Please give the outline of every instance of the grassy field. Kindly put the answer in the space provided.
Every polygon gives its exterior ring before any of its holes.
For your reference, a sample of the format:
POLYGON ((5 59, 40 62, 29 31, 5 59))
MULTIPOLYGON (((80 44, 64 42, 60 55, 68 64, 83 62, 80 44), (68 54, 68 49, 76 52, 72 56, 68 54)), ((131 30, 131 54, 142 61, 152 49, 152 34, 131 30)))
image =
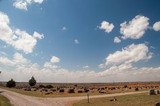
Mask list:
MULTIPOLYGON (((30 96, 41 97, 68 97, 81 96, 85 96, 88 94, 86 93, 74 93, 68 94, 67 92, 61 93, 55 92, 51 94, 47 95, 44 95, 46 94, 38 91, 25 91, 21 89, 12 88, 2 87, 1 88, 16 92, 22 94, 30 96)), ((101 95, 98 93, 93 93, 90 95, 101 95)))
MULTIPOLYGON (((67 97, 82 96, 87 96, 87 93, 76 93, 78 92, 73 93, 69 93, 65 92, 62 93, 56 92, 51 93, 53 94, 45 95, 46 94, 38 91, 25 91, 21 89, 12 88, 2 87, 1 88, 16 92, 21 94, 30 96, 41 97, 45 97, 43 98, 48 97, 67 97)), ((96 92, 92 92, 94 93, 90 93, 90 96, 95 95, 106 95, 104 94, 96 92)), ((134 91, 122 91, 125 92, 136 92, 134 91)), ((121 92, 113 92, 116 93, 123 93, 121 92)), ((112 93, 106 93, 109 94, 114 94, 112 93)), ((142 89, 141 91, 143 91, 142 89)))
POLYGON ((5 97, 1 95, 0 96, 0 106, 11 106, 10 101, 5 97))
POLYGON ((147 94, 137 94, 135 95, 130 95, 122 96, 118 96, 116 97, 117 101, 109 101, 114 98, 113 97, 103 98, 91 99, 89 104, 88 102, 87 104, 87 100, 83 100, 78 102, 73 105, 74 106, 154 106, 155 103, 160 102, 160 95, 151 95, 151 96, 147 94))

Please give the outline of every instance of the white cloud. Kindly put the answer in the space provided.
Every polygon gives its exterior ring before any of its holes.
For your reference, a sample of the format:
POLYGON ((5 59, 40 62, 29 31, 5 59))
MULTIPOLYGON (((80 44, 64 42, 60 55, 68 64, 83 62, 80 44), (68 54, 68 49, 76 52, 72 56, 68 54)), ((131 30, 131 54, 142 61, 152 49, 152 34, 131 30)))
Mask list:
POLYGON ((4 41, 5 43, 10 45, 12 46, 18 50, 22 50, 26 53, 30 53, 32 52, 34 48, 37 43, 37 38, 42 39, 44 37, 43 34, 41 36, 38 32, 34 32, 33 36, 29 34, 25 31, 23 31, 19 29, 14 29, 16 30, 10 28, 9 23, 10 23, 9 20, 8 16, 4 13, 0 12, 0 26, 1 24, 0 29, 0 40, 4 41))
POLYGON ((77 44, 79 44, 79 41, 76 39, 73 41, 77 44))
POLYGON ((160 67, 152 68, 154 67, 144 67, 140 68, 134 67, 129 64, 124 64, 116 66, 112 66, 112 67, 107 69, 103 71, 97 72, 93 70, 87 70, 81 71, 83 70, 75 71, 69 70, 61 68, 52 68, 44 67, 40 68, 40 66, 35 64, 26 66, 20 66, 15 69, 16 70, 8 71, 3 68, 0 68, 1 72, 2 70, 1 76, 1 80, 3 81, 7 81, 11 78, 12 78, 17 81, 27 81, 32 77, 30 76, 34 76, 38 82, 71 82, 82 82, 80 83, 87 82, 118 82, 123 81, 121 82, 130 81, 159 81, 160 77, 159 75, 160 73, 160 67))
POLYGON ((142 37, 147 29, 149 25, 149 18, 145 17, 146 16, 137 15, 137 16, 127 23, 126 20, 124 23, 120 24, 121 28, 120 29, 120 33, 124 36, 121 38, 126 39, 128 38, 133 39, 138 39, 142 37))
MULTIPOLYGON (((44 0, 32 0, 33 2, 41 4, 44 0)), ((29 0, 28 0, 29 1, 29 0)), ((30 1, 31 1, 31 0, 30 1)))
POLYGON ((58 57, 54 56, 53 55, 50 61, 52 63, 59 63, 60 61, 60 59, 58 57))
POLYGON ((108 33, 109 33, 113 30, 114 26, 113 24, 106 21, 102 21, 101 25, 97 27, 99 27, 99 29, 103 30, 108 33))
POLYGON ((43 39, 44 37, 44 35, 43 34, 39 34, 39 33, 35 31, 33 34, 33 37, 37 39, 43 39))
POLYGON ((10 65, 14 64, 11 60, 6 57, 2 56, 4 57, 0 57, 0 63, 5 65, 9 64, 7 65, 10 65))
POLYGON ((101 68, 105 68, 105 64, 101 63, 103 64, 99 64, 98 67, 101 68))
POLYGON ((8 25, 9 23, 9 19, 7 15, 1 12, 0 13, 0 39, 4 41, 8 41, 11 39, 9 39, 13 33, 11 29, 8 25))
POLYGON ((19 53, 15 53, 13 57, 13 62, 17 64, 22 63, 24 64, 29 63, 29 60, 28 60, 22 56, 23 55, 19 53))
POLYGON ((27 10, 27 5, 28 5, 26 1, 22 0, 16 0, 13 4, 14 7, 20 9, 27 10))
POLYGON ((14 7, 18 9, 25 10, 27 10, 29 4, 30 5, 34 3, 40 4, 44 1, 42 0, 15 0, 13 4, 14 7))
POLYGON ((9 58, 5 56, 1 56, 0 59, 0 63, 4 65, 12 66, 23 65, 21 64, 26 64, 30 63, 30 61, 23 57, 22 54, 18 53, 16 53, 12 56, 14 57, 10 59, 9 58))
POLYGON ((160 21, 159 21, 155 23, 154 22, 153 29, 156 31, 160 31, 160 21))
POLYGON ((10 42, 12 46, 14 46, 16 49, 21 50, 22 50, 27 53, 31 53, 33 50, 33 49, 35 46, 37 42, 37 40, 31 35, 30 35, 25 31, 21 31, 20 29, 16 29, 14 33, 18 38, 17 39, 12 41, 13 42, 10 42))
POLYGON ((160 73, 160 67, 140 67, 142 68, 133 67, 131 63, 125 63, 118 65, 114 65, 102 71, 97 72, 97 71, 86 69, 74 71, 73 70, 69 70, 55 66, 50 62, 45 62, 44 66, 41 66, 35 63, 28 62, 29 60, 25 58, 20 54, 16 52, 10 60, 8 57, 4 57, 4 59, 3 60, 0 56, 0 62, 2 65, 2 60, 3 62, 3 66, 7 66, 7 68, 1 67, 1 65, 0 66, 0 70, 2 71, 1 76, 1 81, 7 81, 12 78, 17 81, 23 81, 23 82, 27 81, 32 77, 30 76, 34 76, 38 82, 71 82, 82 82, 80 83, 87 82, 109 82, 116 81, 118 82, 123 81, 121 82, 128 81, 159 81, 160 77, 159 75, 160 73), (12 67, 15 66, 15 68, 11 68, 11 70, 8 70, 8 64, 13 64, 12 67))
POLYGON ((144 44, 140 44, 134 45, 136 44, 132 44, 124 48, 120 51, 117 51, 112 54, 108 54, 110 55, 106 58, 106 63, 104 64, 108 65, 111 64, 115 64, 130 63, 137 62, 141 60, 146 60, 151 58, 152 57, 152 53, 150 52, 149 51, 148 47, 144 44))
POLYGON ((87 69, 90 67, 87 65, 82 68, 87 69))
POLYGON ((114 39, 114 43, 120 43, 121 41, 122 40, 118 37, 115 37, 114 39))
POLYGON ((55 69, 59 68, 57 65, 53 64, 50 62, 45 62, 44 67, 47 68, 51 69, 55 69))

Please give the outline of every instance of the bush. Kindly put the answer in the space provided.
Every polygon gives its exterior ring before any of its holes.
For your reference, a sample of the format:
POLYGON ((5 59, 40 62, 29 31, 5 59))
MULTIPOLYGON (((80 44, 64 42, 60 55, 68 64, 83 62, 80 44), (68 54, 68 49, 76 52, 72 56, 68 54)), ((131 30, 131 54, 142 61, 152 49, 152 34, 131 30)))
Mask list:
POLYGON ((46 88, 50 89, 54 87, 51 85, 46 85, 46 88))
POLYGON ((86 93, 90 91, 88 89, 84 89, 85 94, 86 93))
POLYGON ((150 89, 152 90, 149 90, 149 95, 156 95, 156 93, 154 89, 150 89))
POLYGON ((39 84, 39 88, 45 88, 45 86, 41 84, 40 86, 39 84))
POLYGON ((36 85, 36 81, 34 77, 32 76, 30 80, 29 81, 29 85, 32 86, 36 85))
POLYGON ((137 88, 135 88, 135 91, 139 91, 139 89, 137 88))
POLYGON ((29 87, 25 88, 22 89, 25 91, 31 91, 31 88, 29 87))
POLYGON ((8 81, 6 85, 7 87, 11 88, 16 86, 16 82, 12 79, 8 81))
POLYGON ((78 90, 78 93, 83 93, 83 91, 82 90, 78 90))
POLYGON ((59 92, 64 92, 64 89, 60 89, 59 92))
POLYGON ((125 85, 124 84, 124 88, 127 88, 129 86, 125 85))
POLYGON ((52 92, 56 92, 58 90, 55 89, 51 89, 52 92))
POLYGON ((68 93, 75 93, 74 89, 70 89, 69 88, 68 93))

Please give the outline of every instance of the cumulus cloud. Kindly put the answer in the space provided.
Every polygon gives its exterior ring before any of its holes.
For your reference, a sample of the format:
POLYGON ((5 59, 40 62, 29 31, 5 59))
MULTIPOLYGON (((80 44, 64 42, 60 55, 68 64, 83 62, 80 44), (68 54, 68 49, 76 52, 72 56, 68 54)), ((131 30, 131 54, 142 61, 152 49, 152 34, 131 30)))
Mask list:
POLYGON ((44 37, 43 34, 39 34, 38 32, 34 32, 34 34, 32 35, 29 34, 25 31, 23 31, 17 28, 13 29, 9 26, 10 21, 9 20, 9 16, 8 18, 7 14, 0 12, 0 26, 1 24, 0 29, 0 40, 4 41, 5 43, 10 45, 17 49, 18 50, 22 50, 26 53, 30 53, 32 52, 34 48, 37 43, 38 38, 39 39, 42 39, 44 37))
POLYGON ((60 67, 50 62, 45 62, 44 67, 47 68, 52 69, 56 69, 60 67))
POLYGON ((44 65, 45 68, 54 69, 56 69, 61 68, 56 64, 54 63, 59 63, 60 62, 60 58, 56 57, 57 56, 52 56, 49 62, 45 62, 44 65))
POLYGON ((29 80, 31 76, 34 76, 38 82, 71 82, 82 82, 80 83, 87 82, 112 82, 113 80, 116 82, 118 82, 123 81, 121 82, 130 81, 159 81, 160 77, 159 75, 160 73, 160 67, 145 67, 139 68, 131 66, 133 65, 128 64, 124 64, 116 66, 113 66, 102 71, 98 72, 97 72, 94 70, 79 70, 75 71, 69 70, 62 68, 54 68, 44 67, 40 68, 40 66, 36 64, 29 64, 31 65, 23 66, 19 66, 14 70, 8 71, 3 68, 0 67, 1 72, 2 70, 1 76, 1 80, 3 81, 7 81, 11 78, 12 78, 17 81, 22 81, 24 82, 29 80))
POLYGON ((82 68, 87 69, 90 67, 87 65, 82 68))
POLYGON ((121 29, 120 27, 120 33, 124 36, 121 38, 126 39, 128 38, 133 39, 138 39, 142 37, 147 29, 149 25, 149 18, 145 17, 146 16, 137 15, 137 16, 127 23, 126 21, 121 24, 120 25, 121 29))
POLYGON ((113 24, 106 21, 102 21, 100 26, 99 27, 98 25, 99 29, 103 30, 108 33, 109 33, 113 30, 114 26, 113 24))
POLYGON ((43 34, 39 34, 39 33, 35 31, 33 34, 33 37, 37 39, 43 39, 44 37, 44 35, 43 34))
POLYGON ((156 31, 160 31, 160 21, 159 21, 155 23, 154 22, 153 29, 156 31))
POLYGON ((1 65, 0 66, 0 70, 2 71, 1 76, 1 81, 7 81, 12 78, 17 81, 21 81, 23 82, 27 81, 32 77, 30 76, 34 76, 38 82, 82 82, 80 83, 87 82, 112 82, 113 80, 118 82, 123 81, 121 82, 128 81, 159 81, 160 77, 159 75, 160 73, 160 67, 140 67, 142 68, 134 67, 133 68, 132 63, 125 63, 125 62, 119 65, 114 65, 101 71, 96 72, 98 71, 88 69, 78 70, 69 70, 59 67, 54 66, 49 60, 49 62, 45 62, 43 66, 41 66, 36 63, 32 63, 27 59, 22 56, 22 54, 16 53, 15 53, 12 58, 10 58, 3 56, 3 60, 2 57, 1 55, 0 59, 0 63, 2 64, 2 60, 4 66, 7 66, 7 68, 1 67, 1 65), (8 64, 15 64, 11 66, 15 68, 8 69, 8 64))
POLYGON ((10 42, 9 43, 17 49, 20 50, 22 50, 27 53, 31 53, 33 50, 33 49, 35 46, 37 42, 37 41, 33 36, 29 34, 25 31, 21 31, 20 29, 16 29, 14 33, 16 35, 17 39, 14 39, 10 42))
POLYGON ((60 61, 60 59, 58 57, 54 56, 53 55, 50 61, 52 63, 59 63, 60 61))
POLYGON ((104 64, 108 65, 111 64, 115 64, 130 63, 137 62, 141 60, 146 60, 151 58, 152 57, 152 53, 150 52, 149 51, 148 47, 144 44, 140 44, 134 45, 136 44, 132 44, 124 48, 120 51, 117 51, 112 54, 108 54, 110 55, 106 58, 106 63, 104 64))
POLYGON ((28 8, 28 5, 30 5, 34 3, 40 4, 44 1, 42 0, 15 0, 13 4, 14 7, 18 9, 25 10, 29 9, 28 8))
POLYGON ((122 40, 118 37, 115 37, 114 39, 114 43, 120 43, 121 41, 122 40))
POLYGON ((16 52, 13 56, 13 58, 9 58, 5 56, 4 55, 0 57, 0 63, 4 65, 11 66, 15 66, 19 65, 26 64, 30 63, 30 61, 23 57, 22 54, 21 54, 17 52, 17 54, 16 52))
POLYGON ((77 44, 79 44, 79 43, 78 39, 76 39, 73 41, 77 44))
POLYGON ((101 76, 101 78, 105 80, 105 78, 107 78, 106 80, 113 81, 113 80, 117 82, 122 82, 137 81, 159 81, 160 76, 159 78, 158 74, 160 74, 160 70, 159 72, 160 67, 145 67, 137 68, 139 67, 134 67, 130 64, 121 64, 123 65, 113 66, 112 67, 105 70, 97 74, 100 76, 101 76))

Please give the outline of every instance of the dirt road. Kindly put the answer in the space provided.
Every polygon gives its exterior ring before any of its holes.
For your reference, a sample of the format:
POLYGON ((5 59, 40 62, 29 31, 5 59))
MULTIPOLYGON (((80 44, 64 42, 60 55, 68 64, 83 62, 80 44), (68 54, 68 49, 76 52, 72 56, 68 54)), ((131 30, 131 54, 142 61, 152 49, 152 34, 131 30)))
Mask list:
MULTIPOLYGON (((3 89, 0 88, 1 93, 2 92, 1 94, 9 99, 12 105, 13 104, 15 106, 66 106, 70 103, 74 101, 77 101, 88 98, 86 96, 74 97, 65 97, 49 98, 44 98, 36 97, 28 96, 17 93, 3 89)), ((137 94, 141 93, 145 93, 148 91, 137 91, 139 92, 134 92, 120 93, 112 94, 100 95, 90 96, 90 98, 95 98, 106 97, 119 96, 124 95, 137 94)))

